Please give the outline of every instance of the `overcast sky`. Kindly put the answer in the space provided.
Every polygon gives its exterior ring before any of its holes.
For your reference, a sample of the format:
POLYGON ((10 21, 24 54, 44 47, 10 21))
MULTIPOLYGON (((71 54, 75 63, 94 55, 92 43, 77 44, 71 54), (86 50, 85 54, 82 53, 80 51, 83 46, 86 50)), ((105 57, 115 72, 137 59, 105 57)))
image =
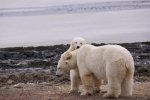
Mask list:
MULTIPOLYGON (((40 15, 18 16, 12 16, 0 17, 0 47, 4 47, 25 46, 30 46, 49 45, 65 43, 70 43, 71 39, 74 37, 79 36, 83 37, 89 41, 90 42, 95 42, 99 43, 103 42, 108 43, 116 42, 114 43, 130 42, 149 41, 150 39, 150 8, 146 8, 148 9, 125 10, 115 11, 97 12, 77 13, 65 14, 67 13, 61 14, 52 14, 40 15)), ((99 2, 99 0, 44 0, 1 0, 0 3, 0 9, 9 8, 35 7, 44 7, 58 5, 74 4, 99 2)), ((122 1, 124 0, 106 0, 108 1, 122 1)))

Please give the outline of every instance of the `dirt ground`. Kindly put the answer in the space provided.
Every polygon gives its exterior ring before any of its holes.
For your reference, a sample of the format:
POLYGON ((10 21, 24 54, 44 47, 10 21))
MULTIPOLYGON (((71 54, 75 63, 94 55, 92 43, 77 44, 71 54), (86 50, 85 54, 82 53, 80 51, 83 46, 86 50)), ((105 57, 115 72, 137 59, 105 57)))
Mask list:
MULTIPOLYGON (((23 85, 23 87, 19 88, 14 88, 14 85, 10 86, 1 87, 0 90, 0 100, 108 100, 103 98, 102 97, 102 93, 97 94, 93 96, 81 96, 78 94, 69 94, 69 90, 70 86, 67 82, 67 84, 54 85, 46 84, 30 84, 32 83, 23 85)), ((150 82, 136 82, 134 86, 133 96, 129 98, 122 98, 124 97, 117 99, 120 100, 125 100, 123 99, 130 100, 150 100, 150 82)), ((83 86, 80 86, 80 90, 82 91, 83 90, 83 86)), ((105 89, 105 86, 102 86, 103 89, 105 89)))

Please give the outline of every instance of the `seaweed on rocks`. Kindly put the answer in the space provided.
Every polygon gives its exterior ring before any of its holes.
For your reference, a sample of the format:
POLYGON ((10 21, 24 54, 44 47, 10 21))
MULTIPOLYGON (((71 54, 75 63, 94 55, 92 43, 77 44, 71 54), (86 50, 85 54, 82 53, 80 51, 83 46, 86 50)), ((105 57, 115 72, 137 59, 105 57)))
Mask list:
MULTIPOLYGON (((0 86, 3 84, 12 84, 20 82, 25 82, 23 83, 30 82, 44 82, 42 81, 51 82, 56 82, 69 81, 69 75, 64 76, 60 77, 59 78, 55 76, 56 68, 57 64, 61 54, 66 51, 69 47, 69 45, 60 44, 60 45, 49 46, 29 47, 24 47, 4 48, 0 48, 0 86)), ((137 77, 144 76, 150 77, 150 42, 139 42, 135 43, 124 43, 118 44, 128 49, 131 53, 134 59, 135 63, 135 72, 136 80, 139 79, 141 79, 137 77)), ((106 45, 105 43, 92 43, 92 45, 99 46, 106 45)))

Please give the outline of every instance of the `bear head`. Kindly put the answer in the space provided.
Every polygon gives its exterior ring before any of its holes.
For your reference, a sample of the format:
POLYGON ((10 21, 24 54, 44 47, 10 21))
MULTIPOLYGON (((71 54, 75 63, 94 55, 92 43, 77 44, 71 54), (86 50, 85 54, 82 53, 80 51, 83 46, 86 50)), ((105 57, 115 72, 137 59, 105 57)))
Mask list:
POLYGON ((77 59, 76 58, 77 50, 75 50, 71 52, 70 53, 66 52, 62 54, 58 62, 57 67, 56 76, 59 76, 63 74, 67 73, 72 69, 76 69, 77 67, 77 59))
POLYGON ((75 50, 79 48, 83 45, 86 44, 86 40, 83 38, 79 37, 75 37, 72 41, 71 43, 72 49, 73 50, 75 50))

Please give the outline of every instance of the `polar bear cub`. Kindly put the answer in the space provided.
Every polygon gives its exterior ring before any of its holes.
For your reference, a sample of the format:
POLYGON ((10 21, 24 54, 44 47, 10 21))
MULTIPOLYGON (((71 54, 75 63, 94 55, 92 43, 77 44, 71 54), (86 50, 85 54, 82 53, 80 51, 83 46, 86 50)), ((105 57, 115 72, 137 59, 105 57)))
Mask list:
POLYGON ((95 78, 99 80, 99 81, 103 80, 107 81, 108 85, 108 88, 107 93, 104 94, 103 97, 110 98, 117 98, 121 95, 122 96, 132 96, 132 92, 134 76, 134 63, 133 58, 129 51, 126 49, 118 45, 108 45, 96 47, 88 44, 85 45, 83 45, 80 49, 70 52, 68 56, 67 55, 65 59, 59 61, 58 65, 57 70, 61 70, 64 72, 71 69, 76 69, 76 67, 78 67, 79 75, 80 73, 81 80, 85 88, 84 92, 82 93, 81 94, 81 95, 85 95, 89 93, 92 94, 93 92, 93 86, 95 78))
MULTIPOLYGON (((70 44, 70 46, 68 50, 61 55, 61 61, 63 58, 63 61, 65 57, 72 51, 80 48, 81 46, 86 44, 87 43, 85 39, 81 37, 74 37, 70 44)), ((78 70, 78 68, 70 70, 70 74, 71 86, 70 93, 74 92, 78 92, 79 88, 80 78, 78 70)), ((62 74, 60 73, 62 73, 60 70, 59 74, 58 73, 57 71, 56 74, 57 75, 62 74)))

